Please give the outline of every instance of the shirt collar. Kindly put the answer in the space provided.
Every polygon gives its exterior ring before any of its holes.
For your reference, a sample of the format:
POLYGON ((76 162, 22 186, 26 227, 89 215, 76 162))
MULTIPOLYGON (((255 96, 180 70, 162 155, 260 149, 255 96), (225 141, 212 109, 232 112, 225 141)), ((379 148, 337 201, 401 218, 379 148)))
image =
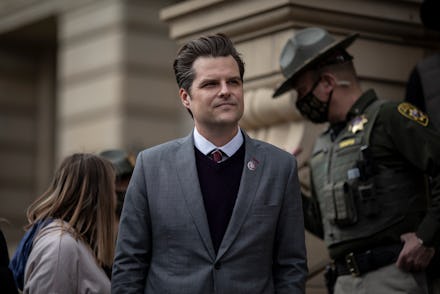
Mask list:
POLYGON ((332 124, 329 127, 326 131, 326 133, 330 133, 332 140, 346 127, 347 123, 357 116, 361 115, 369 105, 373 102, 378 99, 376 94, 373 89, 369 89, 360 96, 355 102, 349 111, 346 116, 346 120, 344 121, 332 124))
POLYGON ((353 118, 363 113, 367 107, 368 106, 374 101, 378 99, 376 94, 374 90, 370 89, 363 93, 356 101, 351 108, 347 114, 346 119, 346 121, 350 121, 353 118))
POLYGON ((244 141, 243 135, 239 127, 237 134, 226 144, 222 146, 217 146, 209 141, 198 132, 197 128, 194 128, 193 134, 194 138, 194 144, 197 149, 204 154, 207 155, 214 149, 219 149, 223 152, 229 157, 230 157, 240 148, 244 141))

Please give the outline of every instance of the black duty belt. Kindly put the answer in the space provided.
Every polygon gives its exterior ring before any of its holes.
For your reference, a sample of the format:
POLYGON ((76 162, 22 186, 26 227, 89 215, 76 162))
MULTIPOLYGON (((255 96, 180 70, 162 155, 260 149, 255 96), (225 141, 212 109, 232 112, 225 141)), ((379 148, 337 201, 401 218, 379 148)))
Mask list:
POLYGON ((403 244, 396 244, 392 245, 378 247, 361 253, 354 253, 352 252, 348 254, 343 258, 336 259, 334 263, 337 275, 346 275, 350 274, 354 276, 359 276, 368 272, 373 271, 377 269, 390 264, 396 261, 398 257, 403 246, 403 244))

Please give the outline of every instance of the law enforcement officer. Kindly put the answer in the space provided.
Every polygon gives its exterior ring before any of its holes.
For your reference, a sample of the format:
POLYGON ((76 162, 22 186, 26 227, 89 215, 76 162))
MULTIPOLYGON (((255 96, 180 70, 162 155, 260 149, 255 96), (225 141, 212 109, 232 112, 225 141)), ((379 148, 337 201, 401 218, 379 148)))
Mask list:
POLYGON ((428 293, 426 270, 439 244, 440 206, 440 135, 432 126, 428 116, 408 102, 387 102, 378 99, 374 90, 362 91, 350 56, 345 49, 356 39, 357 33, 337 41, 325 30, 318 28, 308 28, 296 32, 283 48, 280 60, 281 69, 286 79, 275 91, 274 98, 292 89, 297 91, 297 107, 303 116, 316 123, 329 122, 331 126, 316 141, 310 162, 312 198, 303 196, 303 204, 306 229, 325 240, 336 271, 335 293, 428 293), (430 195, 427 190, 426 175, 431 176, 430 195))
POLYGON ((116 210, 118 221, 121 213, 126 191, 134 168, 134 163, 135 159, 134 156, 122 150, 114 149, 110 149, 108 150, 102 151, 99 155, 108 160, 112 163, 116 171, 116 178, 115 187, 117 195, 117 205, 116 210))

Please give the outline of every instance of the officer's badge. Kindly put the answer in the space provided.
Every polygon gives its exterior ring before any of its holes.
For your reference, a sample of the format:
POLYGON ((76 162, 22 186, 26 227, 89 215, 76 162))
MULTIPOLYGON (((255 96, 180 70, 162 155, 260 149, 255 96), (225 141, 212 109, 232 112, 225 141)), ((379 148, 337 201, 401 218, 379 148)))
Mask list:
POLYGON ((351 120, 349 124, 348 130, 354 134, 358 132, 358 131, 362 131, 364 129, 364 125, 368 122, 368 120, 365 115, 360 115, 362 116, 358 116, 351 120))
POLYGON ((406 102, 405 102, 398 104, 398 111, 404 116, 422 125, 423 126, 427 126, 429 122, 429 119, 427 115, 417 108, 411 104, 406 102))

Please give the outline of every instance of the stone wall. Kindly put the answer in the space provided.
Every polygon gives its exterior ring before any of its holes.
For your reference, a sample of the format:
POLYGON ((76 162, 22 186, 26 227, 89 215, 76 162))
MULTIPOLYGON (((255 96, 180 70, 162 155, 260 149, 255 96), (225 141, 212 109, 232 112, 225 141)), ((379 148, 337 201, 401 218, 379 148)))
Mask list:
POLYGON ((167 26, 159 18, 160 9, 175 2, 171 0, 163 1, 121 0, 6 0, 0 2, 0 163, 3 167, 0 172, 0 219, 6 219, 8 223, 0 223, 12 251, 23 234, 22 226, 26 223, 25 212, 30 203, 46 189, 57 165, 63 157, 73 152, 98 152, 107 148, 122 148, 134 153, 142 149, 182 135, 189 131, 189 116, 180 108, 171 65, 177 46, 168 36, 167 26))

